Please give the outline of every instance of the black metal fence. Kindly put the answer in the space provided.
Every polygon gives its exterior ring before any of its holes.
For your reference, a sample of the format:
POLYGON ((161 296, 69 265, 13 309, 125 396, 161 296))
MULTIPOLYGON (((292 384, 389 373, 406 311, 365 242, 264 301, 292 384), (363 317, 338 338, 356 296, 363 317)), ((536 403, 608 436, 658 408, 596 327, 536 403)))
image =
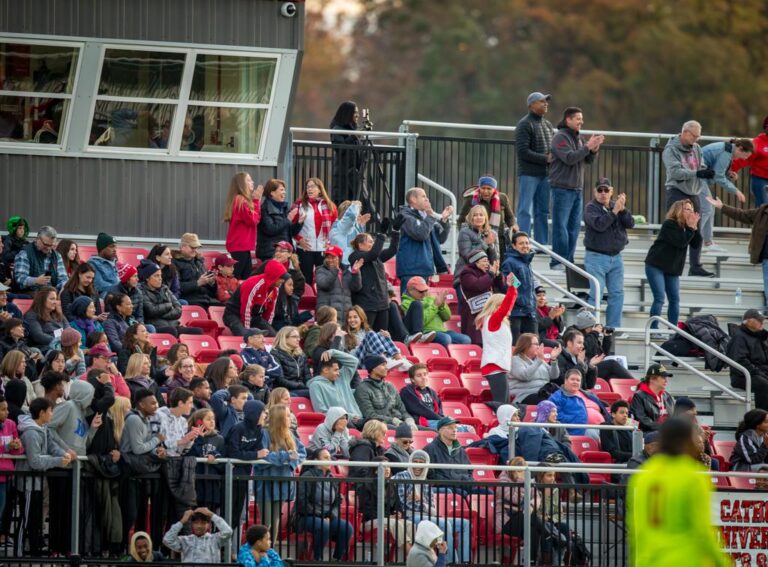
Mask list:
MULTIPOLYGON (((455 192, 461 204, 461 197, 465 190, 473 186, 482 174, 492 174, 499 182, 500 188, 510 196, 516 211, 518 193, 517 162, 514 139, 495 139, 420 135, 417 140, 417 172, 455 192)), ((604 144, 593 163, 585 169, 584 203, 592 198, 592 188, 598 177, 603 176, 609 177, 617 191, 627 193, 627 208, 634 214, 644 215, 649 223, 662 222, 666 211, 664 184, 665 173, 661 157, 664 145, 644 145, 617 143, 604 144)), ((737 185, 748 198, 747 207, 753 200, 749 187, 749 176, 741 173, 737 185)), ((716 212, 715 225, 733 227, 742 225, 716 212)), ((740 206, 734 196, 721 190, 715 191, 727 205, 740 206)), ((443 196, 431 194, 434 210, 440 210, 449 203, 443 196)))
POLYGON ((374 223, 391 216, 393 211, 404 202, 405 186, 405 167, 406 153, 404 147, 363 143, 359 145, 295 141, 293 145, 293 177, 297 195, 308 178, 316 177, 322 180, 333 200, 338 204, 347 199, 363 201, 364 212, 371 212, 374 223))

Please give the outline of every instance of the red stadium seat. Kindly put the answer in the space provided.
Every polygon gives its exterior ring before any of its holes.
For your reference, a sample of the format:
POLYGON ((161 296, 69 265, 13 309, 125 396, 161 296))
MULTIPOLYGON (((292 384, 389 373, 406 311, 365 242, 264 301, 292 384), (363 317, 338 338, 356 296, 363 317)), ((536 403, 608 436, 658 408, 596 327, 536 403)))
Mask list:
POLYGON ((197 335, 181 334, 179 337, 179 341, 187 345, 191 356, 195 358, 200 351, 205 350, 218 349, 219 347, 217 340, 213 337, 208 335, 197 335))
POLYGON ((23 315, 29 310, 32 304, 33 299, 15 299, 9 302, 17 306, 23 315))
POLYGON ((430 295, 434 296, 435 295, 440 292, 445 292, 446 296, 445 295, 446 304, 450 306, 451 305, 458 305, 458 298, 456 292, 453 287, 441 287, 435 286, 430 289, 430 295))
POLYGON ((492 470, 486 469, 473 469, 472 472, 473 479, 479 482, 493 482, 497 480, 492 470))
POLYGON ((312 425, 304 425, 298 424, 297 432, 302 443, 306 447, 309 445, 312 439, 316 426, 312 425))
POLYGON ((609 382, 602 378, 597 377, 595 387, 591 390, 596 394, 604 392, 613 392, 609 382))
POLYGON ((448 401, 443 401, 443 413, 446 417, 450 417, 458 421, 463 424, 474 426, 475 431, 482 431, 483 425, 480 419, 474 417, 469 409, 464 403, 448 401))
POLYGON ((492 453, 488 449, 479 447, 471 447, 466 449, 467 455, 472 464, 488 465, 493 466, 498 464, 498 456, 492 453))
POLYGON ((622 398, 621 394, 614 392, 599 392, 596 394, 598 399, 605 403, 609 408, 617 401, 621 400, 622 398))
POLYGON ((430 371, 435 370, 441 370, 451 372, 458 375, 459 371, 459 365, 457 361, 451 357, 445 347, 437 343, 415 343, 410 345, 411 352, 421 363, 426 363, 430 371))
POLYGON ((290 404, 290 408, 292 413, 298 416, 298 414, 305 412, 315 412, 311 401, 309 398, 301 397, 291 397, 290 404))
MULTIPOLYGON (((710 478, 712 482, 715 489, 726 489, 731 488, 731 482, 729 482, 729 477, 721 476, 712 476, 710 478)), ((743 480, 751 481, 755 480, 748 478, 743 480)))
MULTIPOLYGON (((582 463, 587 463, 594 464, 598 466, 603 465, 609 465, 613 462, 610 454, 606 452, 602 451, 587 450, 578 455, 582 463)), ((589 473, 590 483, 595 484, 611 483, 612 482, 610 473, 589 473)))
POLYGON ((479 373, 465 373, 460 375, 463 386, 469 391, 470 397, 470 402, 490 401, 492 398, 489 387, 488 380, 479 373))
POLYGON ((620 394, 623 399, 630 403, 633 396, 639 384, 639 381, 635 379, 619 379, 615 378, 610 380, 610 384, 613 391, 620 394))
MULTIPOLYGON (((495 514, 495 499, 494 495, 476 495, 474 494, 470 496, 471 508, 478 513, 478 536, 478 543, 485 545, 490 545, 501 548, 501 564, 506 565, 517 565, 516 558, 521 543, 519 538, 505 535, 495 529, 500 530, 500 527, 496 527, 495 514)), ((493 551, 493 558, 498 557, 493 551)))
POLYGON ((498 420, 495 413, 487 404, 480 402, 471 402, 470 408, 474 416, 481 420, 483 422, 486 431, 498 425, 498 420))
POLYGON ((526 410, 525 415, 522 422, 529 422, 531 423, 536 421, 537 413, 537 405, 526 405, 526 410))
POLYGON ((222 251, 207 250, 202 252, 198 252, 198 256, 202 257, 204 262, 207 269, 212 270, 213 268, 213 260, 222 254, 226 254, 226 252, 222 251))
POLYGON ((448 401, 457 401, 466 404, 468 403, 469 391, 463 385, 461 381, 456 375, 449 372, 437 371, 435 372, 430 372, 428 376, 427 385, 438 393, 443 402, 448 401))
POLYGON ((240 351, 245 347, 245 343, 242 337, 230 336, 219 336, 217 340, 219 345, 222 350, 226 350, 233 349, 240 351))
POLYGON ((389 371, 385 379, 388 382, 393 384, 398 391, 398 392, 411 383, 408 374, 401 372, 389 371))
POLYGON ((199 351, 194 356, 196 362, 203 364, 208 364, 213 362, 221 356, 221 350, 217 348, 211 349, 203 349, 199 351))
POLYGON ((96 246, 88 245, 82 245, 78 244, 78 254, 81 261, 88 261, 89 258, 98 254, 96 246))
POLYGON ((403 343, 404 342, 397 341, 393 341, 394 344, 398 349, 403 356, 409 356, 412 354, 408 346, 403 343))
POLYGON ((465 447, 470 444, 476 441, 480 441, 480 436, 478 434, 469 432, 457 432, 457 439, 461 444, 461 445, 465 447))
POLYGON ((194 305, 182 305, 182 313, 180 319, 180 325, 187 326, 189 322, 204 320, 210 320, 207 311, 202 307, 194 305))
POLYGON ((144 259, 147 258, 149 252, 146 249, 137 247, 124 247, 118 246, 117 251, 117 255, 118 261, 129 264, 135 267, 144 259))
POLYGON ((304 291, 304 292, 299 301, 299 309, 303 311, 313 311, 316 309, 317 299, 317 295, 313 286, 311 285, 306 285, 304 291))
POLYGON ((170 334, 162 333, 149 333, 149 340, 157 349, 157 354, 163 356, 170 350, 171 346, 177 342, 177 338, 170 334))
POLYGON ((711 443, 713 450, 717 455, 721 455, 728 461, 729 461, 736 443, 736 440, 713 440, 711 443))
POLYGON ((462 333, 460 320, 450 319, 452 320, 445 321, 444 324, 446 330, 455 332, 462 333))
POLYGON ((732 488, 744 490, 756 490, 756 479, 753 477, 741 477, 731 476, 728 477, 730 485, 732 488))
POLYGON ((448 352, 459 364, 463 372, 480 372, 480 363, 482 356, 482 347, 475 345, 455 345, 453 344, 448 346, 448 352))
POLYGON ((433 440, 437 437, 437 433, 433 431, 414 431, 413 434, 413 449, 423 449, 433 440))
POLYGON ((325 414, 317 412, 306 411, 296 412, 297 422, 298 426, 310 426, 315 427, 320 424, 324 422, 325 418, 325 414))
POLYGON ((208 313, 211 320, 215 321, 222 330, 229 332, 227 328, 223 321, 223 317, 225 308, 224 306, 210 306, 208 309, 208 313))
POLYGON ((572 449, 575 455, 581 459, 580 455, 587 451, 596 452, 600 452, 600 447, 597 441, 591 437, 585 436, 573 435, 569 438, 571 439, 572 449))

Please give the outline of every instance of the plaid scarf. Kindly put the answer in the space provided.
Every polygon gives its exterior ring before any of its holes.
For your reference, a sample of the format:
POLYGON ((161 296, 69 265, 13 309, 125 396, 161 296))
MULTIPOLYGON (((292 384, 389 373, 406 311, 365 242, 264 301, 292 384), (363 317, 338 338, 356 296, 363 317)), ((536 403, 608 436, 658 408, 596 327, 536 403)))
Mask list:
MULTIPOLYGON (((314 217, 315 234, 319 239, 322 233, 322 239, 327 242, 330 241, 330 234, 333 224, 337 218, 336 208, 328 205, 326 201, 318 198, 314 199, 309 198, 309 203, 313 210, 314 217)), ((293 206, 299 210, 302 205, 301 201, 297 201, 293 206)), ((297 234, 294 238, 297 242, 301 240, 301 236, 297 234)), ((299 217, 297 215, 297 222, 299 217)))
MULTIPOLYGON (((495 231, 498 231, 501 223, 501 199, 498 190, 494 190, 490 203, 490 208, 489 223, 495 231)), ((472 206, 482 204, 482 200, 480 195, 479 188, 473 193, 472 206)))

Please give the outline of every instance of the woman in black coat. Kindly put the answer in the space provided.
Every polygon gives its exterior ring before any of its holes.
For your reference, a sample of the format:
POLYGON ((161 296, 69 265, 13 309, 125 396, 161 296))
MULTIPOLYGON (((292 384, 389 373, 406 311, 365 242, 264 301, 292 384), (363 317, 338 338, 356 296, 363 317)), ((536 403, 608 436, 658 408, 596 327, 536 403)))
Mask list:
POLYGON ((339 202, 357 199, 359 171, 362 164, 363 152, 361 137, 347 132, 358 130, 358 120, 359 116, 357 104, 351 101, 346 101, 339 106, 328 128, 337 131, 330 135, 331 144, 344 147, 333 147, 333 161, 332 188, 335 201, 339 202))
POLYGON ((290 211, 290 205, 286 200, 286 190, 284 181, 277 179, 271 179, 264 185, 263 198, 261 205, 261 219, 257 227, 257 238, 256 255, 260 260, 265 261, 273 258, 275 245, 283 241, 290 242, 293 236, 300 230, 301 226, 293 222, 298 214, 298 209, 290 211))
POLYGON ((288 389, 292 397, 310 397, 307 383, 313 376, 306 356, 300 346, 299 330, 293 326, 285 326, 277 333, 271 353, 275 360, 281 367, 283 371, 282 376, 278 377, 274 386, 288 389))
POLYGON ((389 330, 390 301, 387 289, 387 278, 384 263, 396 255, 400 236, 399 231, 392 231, 390 244, 388 248, 384 250, 385 235, 381 233, 376 235, 375 240, 370 234, 362 233, 356 236, 351 243, 353 250, 349 257, 350 266, 361 258, 365 262, 361 268, 362 288, 357 292, 353 292, 352 296, 353 304, 360 306, 366 313, 369 324, 374 331, 389 330))

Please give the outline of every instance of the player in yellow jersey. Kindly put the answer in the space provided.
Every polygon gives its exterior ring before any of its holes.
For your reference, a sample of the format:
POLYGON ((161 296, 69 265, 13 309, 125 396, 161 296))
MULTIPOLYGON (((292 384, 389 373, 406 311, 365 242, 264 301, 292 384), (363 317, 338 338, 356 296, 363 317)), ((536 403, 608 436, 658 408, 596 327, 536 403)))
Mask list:
POLYGON ((670 418, 660 427, 659 451, 640 468, 644 472, 633 475, 627 487, 628 509, 627 513, 630 545, 631 567, 729 567, 733 564, 721 550, 711 520, 711 504, 712 484, 709 476, 701 473, 706 469, 693 458, 700 453, 694 440, 694 431, 690 421, 679 418, 670 418))

